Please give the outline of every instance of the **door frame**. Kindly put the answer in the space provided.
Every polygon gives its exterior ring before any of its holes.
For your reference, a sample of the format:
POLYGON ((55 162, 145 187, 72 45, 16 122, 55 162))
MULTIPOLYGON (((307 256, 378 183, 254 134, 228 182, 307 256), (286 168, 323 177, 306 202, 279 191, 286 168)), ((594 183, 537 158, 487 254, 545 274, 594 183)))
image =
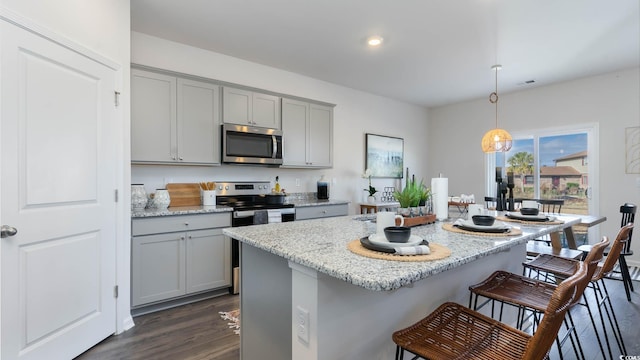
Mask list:
MULTIPOLYGON (((116 207, 116 233, 116 282, 119 292, 116 302, 116 335, 133 327, 134 323, 130 310, 130 251, 131 237, 130 220, 131 216, 129 183, 131 183, 130 152, 130 117, 125 115, 130 111, 129 79, 130 69, 129 63, 121 64, 116 61, 96 52, 69 38, 39 24, 28 18, 14 12, 3 5, 0 5, 0 21, 5 21, 84 56, 113 70, 116 75, 116 82, 114 90, 119 93, 119 105, 116 110, 117 131, 115 135, 116 139, 116 156, 120 164, 117 168, 116 181, 117 202, 116 207)), ((2 214, 0 210, 0 219, 2 219, 2 214)))

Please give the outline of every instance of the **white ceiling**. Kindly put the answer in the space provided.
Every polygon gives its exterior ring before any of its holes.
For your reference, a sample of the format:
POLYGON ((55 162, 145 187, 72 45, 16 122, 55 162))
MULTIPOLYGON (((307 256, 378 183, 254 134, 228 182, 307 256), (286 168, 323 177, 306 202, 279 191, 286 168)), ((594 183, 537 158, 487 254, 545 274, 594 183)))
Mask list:
POLYGON ((640 0, 308 0, 131 0, 131 24, 133 30, 372 93, 428 107, 488 96, 496 84, 491 65, 502 64, 504 68, 498 74, 500 93, 640 66, 640 0), (364 40, 373 33, 382 36, 385 44, 379 49, 369 49, 364 40), (533 84, 524 85, 527 80, 535 80, 533 84))

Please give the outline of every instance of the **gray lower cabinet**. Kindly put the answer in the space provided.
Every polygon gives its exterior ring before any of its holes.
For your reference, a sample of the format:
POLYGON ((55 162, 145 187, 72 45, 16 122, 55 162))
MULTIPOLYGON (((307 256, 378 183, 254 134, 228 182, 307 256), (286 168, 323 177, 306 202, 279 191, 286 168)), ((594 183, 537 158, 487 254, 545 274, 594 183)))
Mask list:
POLYGON ((332 217, 340 216, 344 216, 348 214, 348 204, 333 204, 331 205, 322 205, 302 207, 296 207, 296 220, 301 220, 332 217))
POLYGON ((231 226, 230 213, 205 214, 133 219, 132 228, 132 308, 214 289, 229 287, 231 283, 231 240, 222 234, 222 228, 231 226))

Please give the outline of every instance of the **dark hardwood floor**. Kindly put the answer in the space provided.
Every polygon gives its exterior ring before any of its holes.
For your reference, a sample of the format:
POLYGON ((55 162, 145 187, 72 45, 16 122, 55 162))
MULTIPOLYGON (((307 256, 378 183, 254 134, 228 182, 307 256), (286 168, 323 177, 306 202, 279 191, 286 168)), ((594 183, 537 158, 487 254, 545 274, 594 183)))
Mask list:
MULTIPOLYGON (((135 318, 136 326, 123 334, 111 336, 77 358, 78 360, 145 359, 201 360, 207 359, 232 360, 239 359, 239 336, 227 327, 227 321, 221 319, 218 312, 231 310, 238 307, 239 297, 235 295, 226 295, 217 298, 206 300, 172 309, 140 316, 135 318)), ((634 282, 635 288, 631 302, 627 301, 622 282, 613 280, 607 280, 607 285, 623 333, 628 355, 640 356, 640 282, 634 282)), ((576 306, 571 310, 579 332, 586 359, 591 360, 603 359, 597 344, 585 306, 576 306)), ((566 359, 575 359, 571 345, 567 342, 562 349, 566 359)), ((620 355, 615 343, 611 343, 615 360, 620 355)), ((559 359, 555 345, 552 354, 552 359, 559 359)), ((392 345, 390 333, 389 340, 392 345)))
POLYGON ((239 295, 225 295, 219 297, 149 314, 139 316, 134 318, 135 326, 122 334, 111 336, 79 356, 77 360, 107 360, 116 359, 139 360, 160 359, 183 360, 203 360, 207 359, 234 360, 239 359, 239 336, 227 327, 228 320, 222 320, 219 311, 230 311, 239 307, 239 295))

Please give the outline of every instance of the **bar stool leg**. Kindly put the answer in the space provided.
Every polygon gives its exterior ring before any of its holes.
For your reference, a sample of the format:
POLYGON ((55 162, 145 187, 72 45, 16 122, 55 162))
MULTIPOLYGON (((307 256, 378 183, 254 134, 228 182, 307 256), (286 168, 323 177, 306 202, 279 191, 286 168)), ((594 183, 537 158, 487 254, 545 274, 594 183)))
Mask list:
POLYGON ((620 255, 619 258, 619 262, 618 262, 620 269, 622 277, 622 281, 623 281, 627 298, 628 301, 631 301, 630 291, 634 291, 632 282, 626 261, 626 259, 624 255, 620 255))

